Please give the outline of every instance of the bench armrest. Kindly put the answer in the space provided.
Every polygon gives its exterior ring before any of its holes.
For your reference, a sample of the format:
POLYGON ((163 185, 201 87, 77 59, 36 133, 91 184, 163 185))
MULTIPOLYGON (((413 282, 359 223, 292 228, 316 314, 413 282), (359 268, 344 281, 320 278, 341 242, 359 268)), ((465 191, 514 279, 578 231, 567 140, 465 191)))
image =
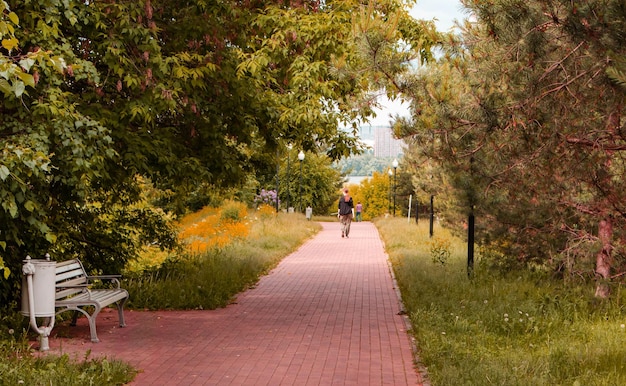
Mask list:
POLYGON ((94 276, 87 276, 87 280, 89 281, 98 280, 109 280, 115 284, 117 288, 120 288, 120 283, 119 278, 123 277, 120 275, 96 275, 94 276))
POLYGON ((122 277, 122 275, 97 275, 93 276, 88 276, 88 279, 118 279, 122 277))
POLYGON ((97 275, 93 276, 87 276, 87 280, 98 280, 96 279, 103 280, 112 280, 119 279, 123 276, 121 275, 97 275))

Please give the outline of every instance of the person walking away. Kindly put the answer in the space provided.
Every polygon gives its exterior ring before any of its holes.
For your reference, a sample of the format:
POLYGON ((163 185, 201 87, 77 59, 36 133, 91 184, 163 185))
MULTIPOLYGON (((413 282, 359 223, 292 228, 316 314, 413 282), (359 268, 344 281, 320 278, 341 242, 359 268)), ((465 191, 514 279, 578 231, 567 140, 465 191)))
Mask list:
POLYGON ((341 235, 342 239, 344 237, 348 238, 350 230, 350 226, 352 219, 353 213, 352 213, 354 205, 352 197, 350 197, 348 189, 344 189, 343 196, 339 199, 338 210, 338 215, 340 220, 342 233, 341 235))
POLYGON ((356 212, 356 216, 355 218, 357 222, 361 222, 362 220, 362 210, 363 208, 361 203, 359 202, 358 202, 355 208, 356 212))

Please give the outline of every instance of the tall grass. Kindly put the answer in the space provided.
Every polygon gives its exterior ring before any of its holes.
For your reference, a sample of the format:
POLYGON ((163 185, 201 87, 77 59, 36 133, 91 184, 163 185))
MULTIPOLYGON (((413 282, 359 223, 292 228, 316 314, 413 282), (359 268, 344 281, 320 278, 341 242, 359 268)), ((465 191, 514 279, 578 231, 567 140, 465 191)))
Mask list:
POLYGON ((426 366, 432 385, 626 385, 626 291, 619 285, 615 287, 612 299, 600 302, 593 297, 593 282, 576 286, 555 279, 545 272, 517 271, 506 275, 485 270, 478 255, 472 280, 468 277, 466 266, 467 253, 465 243, 451 236, 445 229, 435 228, 433 240, 429 237, 427 224, 412 225, 401 219, 380 219, 375 222, 385 242, 412 326, 422 364, 426 366), (445 248, 449 253, 446 259, 440 259, 445 248))
POLYGON ((237 294, 256 283, 262 275, 272 268, 285 256, 294 250, 304 241, 320 229, 319 224, 305 220, 303 216, 295 214, 272 214, 262 212, 249 215, 249 232, 246 237, 230 238, 229 242, 197 253, 189 252, 168 259, 155 269, 147 270, 141 274, 128 277, 123 284, 129 292, 129 308, 148 309, 213 309, 226 306, 237 294))

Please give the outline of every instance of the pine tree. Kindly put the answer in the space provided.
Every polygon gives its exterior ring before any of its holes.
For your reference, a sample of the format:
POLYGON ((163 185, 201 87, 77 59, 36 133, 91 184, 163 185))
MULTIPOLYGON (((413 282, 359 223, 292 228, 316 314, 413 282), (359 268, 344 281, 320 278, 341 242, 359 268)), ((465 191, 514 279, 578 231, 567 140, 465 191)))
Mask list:
POLYGON ((622 1, 602 0, 577 4, 567 1, 468 1, 464 3, 476 18, 476 22, 466 22, 461 37, 436 67, 424 70, 413 81, 413 122, 398 129, 405 135, 414 137, 424 155, 437 161, 456 191, 462 207, 476 210, 483 225, 482 240, 517 261, 550 264, 556 269, 581 270, 595 259, 595 273, 598 278, 597 296, 609 296, 606 281, 610 279, 615 249, 624 244, 626 235, 622 230, 626 224, 625 165, 622 154, 626 148, 626 133, 621 115, 626 93, 620 79, 624 66, 620 60, 626 53, 626 8, 622 1))

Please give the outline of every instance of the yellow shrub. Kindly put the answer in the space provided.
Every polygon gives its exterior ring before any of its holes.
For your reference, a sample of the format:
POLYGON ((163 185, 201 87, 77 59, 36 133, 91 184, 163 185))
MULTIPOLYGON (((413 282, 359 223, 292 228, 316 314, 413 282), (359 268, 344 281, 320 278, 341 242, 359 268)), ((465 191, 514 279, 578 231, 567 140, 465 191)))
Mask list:
POLYGON ((128 261, 126 268, 129 272, 140 272, 146 269, 151 268, 158 268, 167 258, 170 252, 166 251, 162 251, 158 248, 153 246, 148 246, 143 249, 138 258, 128 261))
MULTIPOLYGON (((250 224, 248 218, 248 209, 244 204, 233 201, 226 201, 220 208, 206 207, 197 212, 191 213, 181 218, 177 224, 179 230, 178 237, 182 244, 186 245, 189 251, 193 253, 201 253, 214 248, 224 248, 236 240, 248 238, 250 231, 250 224)), ((162 252, 155 248, 147 247, 138 259, 128 262, 127 269, 132 272, 136 272, 153 267, 157 267, 168 257, 168 252, 162 252)), ((275 216, 273 207, 264 205, 260 209, 261 216, 275 216)))
POLYGON ((180 228, 179 237, 182 242, 188 245, 190 252, 199 253, 214 248, 222 248, 230 244, 235 240, 247 237, 249 233, 249 225, 247 222, 247 208, 244 204, 233 201, 226 201, 221 208, 204 208, 200 211, 186 216, 179 222, 180 228))

